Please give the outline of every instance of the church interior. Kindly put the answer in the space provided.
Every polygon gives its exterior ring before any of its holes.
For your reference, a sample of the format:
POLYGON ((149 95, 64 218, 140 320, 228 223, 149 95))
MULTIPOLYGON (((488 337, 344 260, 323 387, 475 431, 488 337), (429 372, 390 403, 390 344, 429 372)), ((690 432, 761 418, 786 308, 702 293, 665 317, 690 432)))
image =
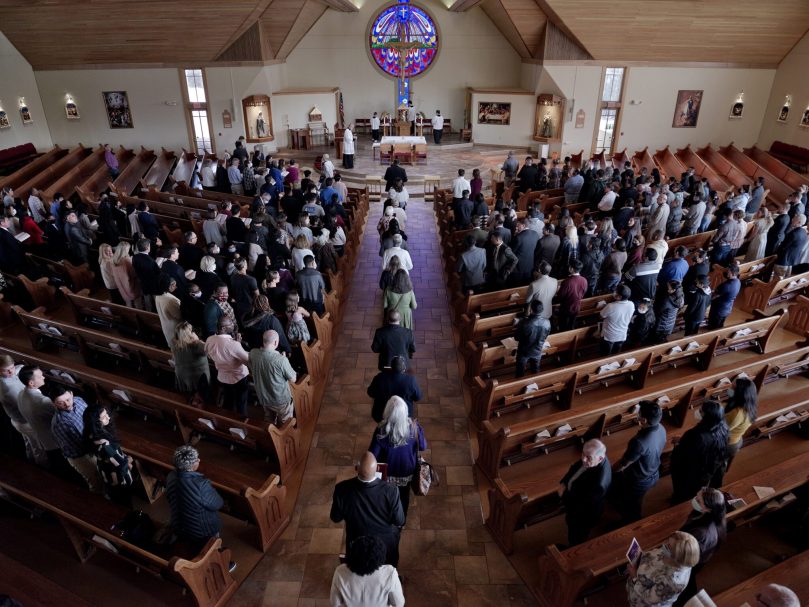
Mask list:
POLYGON ((642 0, 195 0, 11 0, 0 4, 0 370, 0 606, 231 606, 794 607, 809 603, 809 373, 809 1, 642 0), (203 484, 212 500, 203 517, 217 528, 190 540, 204 515, 191 515, 180 478, 203 484), (382 537, 370 531, 388 508, 368 497, 371 487, 394 503, 382 537), (189 388, 183 377, 192 347, 201 368, 189 388), (399 442, 394 417, 407 405, 404 429, 416 433, 399 442), (362 574, 375 555, 356 552, 365 536, 382 555, 362 574), (649 308, 652 326, 638 334, 649 308))

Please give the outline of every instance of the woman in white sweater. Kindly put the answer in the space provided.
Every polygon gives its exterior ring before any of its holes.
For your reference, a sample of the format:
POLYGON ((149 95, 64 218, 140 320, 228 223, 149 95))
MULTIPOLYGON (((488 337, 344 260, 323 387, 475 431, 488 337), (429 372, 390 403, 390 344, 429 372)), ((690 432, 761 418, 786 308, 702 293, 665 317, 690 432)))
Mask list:
POLYGON ((352 541, 347 547, 346 562, 337 567, 333 577, 330 596, 330 607, 403 607, 405 602, 397 571, 393 566, 385 564, 387 550, 381 539, 371 536, 361 536, 352 541))

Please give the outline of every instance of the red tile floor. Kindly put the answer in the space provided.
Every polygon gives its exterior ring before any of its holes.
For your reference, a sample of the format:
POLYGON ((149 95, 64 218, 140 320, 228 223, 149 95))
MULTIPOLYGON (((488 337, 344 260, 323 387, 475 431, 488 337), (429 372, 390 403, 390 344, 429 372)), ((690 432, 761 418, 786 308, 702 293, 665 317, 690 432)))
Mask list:
MULTIPOLYGON (((438 469, 442 483, 426 497, 413 498, 401 542, 400 574, 404 577, 404 592, 408 606, 511 606, 534 605, 534 600, 483 525, 481 503, 474 475, 467 418, 432 205, 413 198, 407 208, 408 246, 415 266, 412 275, 418 306, 414 318, 417 351, 410 365, 425 395, 416 409, 430 448, 425 457, 438 469)), ((376 355, 369 350, 374 330, 381 324, 382 310, 378 281, 381 270, 376 223, 382 211, 380 202, 372 203, 331 373, 291 526, 245 582, 229 604, 243 606, 271 605, 275 607, 327 605, 332 574, 344 545, 343 525, 335 525, 328 519, 334 483, 354 475, 354 464, 368 447, 374 428, 366 389, 376 372, 376 355)))

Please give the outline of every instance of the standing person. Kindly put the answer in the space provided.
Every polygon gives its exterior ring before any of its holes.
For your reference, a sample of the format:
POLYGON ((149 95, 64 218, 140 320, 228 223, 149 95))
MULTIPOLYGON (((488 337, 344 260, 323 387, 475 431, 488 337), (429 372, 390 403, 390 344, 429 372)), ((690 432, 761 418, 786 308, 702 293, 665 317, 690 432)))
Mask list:
POLYGON ((159 288, 158 279, 160 275, 160 269, 154 259, 150 256, 151 242, 146 238, 138 240, 136 247, 138 252, 133 256, 131 262, 140 287, 144 302, 144 306, 147 311, 153 311, 155 308, 154 304, 155 296, 159 294, 159 288))
POLYGON ((721 477, 720 469, 725 465, 728 440, 728 429, 723 417, 722 405, 716 400, 707 400, 693 413, 698 421, 697 425, 685 432, 676 443, 671 455, 671 472, 673 491, 672 502, 677 503, 685 502, 698 492, 701 487, 716 486, 717 479, 721 477))
POLYGON ((301 302, 301 306, 311 313, 316 313, 323 317, 325 310, 323 295, 326 288, 322 275, 317 269, 315 259, 313 255, 307 255, 303 257, 304 268, 297 272, 295 278, 295 284, 300 294, 301 302))
POLYGON ((392 396, 386 404, 382 419, 374 433, 368 450, 372 453, 379 463, 387 463, 387 483, 397 486, 404 518, 406 519, 410 500, 410 485, 418 464, 419 452, 427 450, 427 444, 421 427, 416 420, 409 417, 407 404, 400 396, 392 396))
POLYGON ((239 167, 240 166, 240 162, 239 158, 232 158, 230 167, 227 170, 227 175, 230 186, 230 192, 235 195, 244 195, 243 177, 242 172, 239 167))
POLYGON ((386 182, 385 191, 388 191, 395 186, 397 180, 401 180, 403 184, 407 184, 407 174, 405 169, 400 166, 400 162, 398 158, 394 158, 392 163, 386 170, 383 178, 386 182))
POLYGON ((550 276, 551 266, 548 262, 543 261, 539 263, 537 272, 535 274, 535 280, 529 284, 528 291, 526 297, 526 305, 535 299, 541 301, 543 305, 542 310, 542 316, 547 319, 550 319, 553 313, 553 299, 556 294, 559 287, 558 280, 550 276))
POLYGON ((44 374, 38 366, 26 365, 20 369, 18 376, 24 387, 19 393, 17 402, 19 411, 31 429, 36 440, 42 451, 49 467, 57 472, 65 472, 64 458, 53 434, 51 427, 56 410, 51 399, 42 393, 41 389, 45 384, 44 374))
POLYGON ((444 119, 441 115, 440 110, 436 110, 436 114, 431 120, 433 131, 434 143, 440 146, 443 132, 444 119))
POLYGON ((753 227, 751 231, 751 237, 745 257, 743 262, 751 262, 763 258, 766 250, 768 233, 774 222, 769 210, 765 207, 760 207, 751 219, 755 219, 753 222, 753 227))
POLYGON ((536 165, 534 165, 532 156, 527 156, 522 167, 516 174, 516 178, 518 182, 518 190, 522 193, 532 190, 537 179, 538 169, 536 165))
POLYGON ((486 253, 484 249, 476 245, 476 237, 472 234, 467 234, 464 240, 466 248, 460 255, 457 262, 456 270, 460 276, 462 288, 465 294, 479 290, 485 282, 486 257, 486 253))
POLYGON ((235 411, 243 420, 248 417, 247 403, 248 391, 248 370, 245 363, 249 361, 249 356, 242 346, 240 342, 232 338, 236 328, 230 318, 224 317, 219 320, 217 335, 209 336, 205 343, 205 351, 214 363, 218 374, 217 379, 224 391, 223 402, 225 408, 235 411))
POLYGON ((361 536, 347 544, 345 562, 337 567, 333 576, 330 593, 330 605, 337 607, 404 607, 405 602, 400 579, 395 568, 385 563, 386 557, 386 546, 381 539, 371 536, 361 536))
POLYGON ((731 463, 742 447, 744 435, 757 417, 758 394, 755 383, 747 378, 738 378, 732 393, 728 390, 729 399, 724 410, 724 420, 728 427, 728 442, 726 453, 725 473, 729 470, 731 463))
POLYGON ((638 347, 644 345, 650 341, 649 338, 656 323, 655 314, 651 307, 651 301, 648 297, 634 303, 637 307, 629 327, 628 336, 628 340, 633 347, 638 347))
POLYGON ((709 330, 722 328, 727 318, 730 314, 733 308, 733 304, 741 289, 741 283, 739 279, 739 266, 734 264, 729 266, 725 272, 725 276, 726 280, 719 285, 713 294, 713 298, 709 314, 708 326, 709 330))
POLYGON ((380 119, 377 112, 373 112, 373 114, 370 120, 372 140, 375 142, 379 142, 381 138, 380 135, 380 119))
POLYGON ((349 169, 353 169, 354 164, 355 144, 353 132, 354 126, 352 122, 344 131, 343 150, 343 168, 349 169))
POLYGON ((79 222, 78 216, 75 211, 70 211, 66 216, 65 232, 69 248, 74 258, 80 264, 87 263, 88 259, 89 249, 93 242, 92 238, 89 236, 79 222))
POLYGON ((579 260, 575 259, 570 263, 569 270, 569 276, 561 282, 557 295, 557 300, 559 307, 558 327, 559 331, 566 331, 574 328, 575 320, 581 308, 581 302, 588 287, 588 283, 586 279, 580 275, 582 264, 579 260))
POLYGON ((697 277, 695 284, 685 294, 685 301, 687 306, 684 314, 685 328, 684 336, 689 336, 697 334, 702 323, 705 319, 706 313, 711 302, 711 290, 709 284, 708 276, 702 275, 697 277))
MULTIPOLYGON (((168 474, 166 481, 166 494, 171 510, 171 528, 181 540, 189 544, 192 552, 197 553, 211 538, 219 538, 222 526, 218 512, 224 505, 224 501, 208 479, 199 471, 200 459, 198 451, 190 445, 183 445, 175 450, 173 460, 175 469, 168 474)), ((236 562, 230 562, 229 571, 233 572, 236 567, 236 562)))
POLYGON ((102 493, 102 486, 94 455, 88 452, 84 437, 84 414, 88 404, 80 397, 74 397, 73 393, 61 384, 57 384, 51 391, 51 395, 56 411, 52 419, 51 428, 54 437, 67 461, 82 477, 87 483, 90 490, 95 493, 102 493))
POLYGON ((517 325, 515 331, 515 337, 518 343, 516 355, 516 378, 524 377, 527 364, 529 373, 535 374, 539 372, 541 359, 545 342, 551 330, 551 326, 549 320, 543 316, 543 303, 538 299, 533 299, 529 304, 529 315, 521 320, 517 325))
POLYGON ((691 534, 698 542, 700 555, 698 563, 692 567, 687 585, 674 603, 674 607, 681 607, 698 592, 696 575, 710 559, 719 547, 725 541, 727 533, 726 514, 726 503, 724 495, 721 491, 711 488, 701 488, 691 500, 692 510, 680 531, 691 534))
POLYGON ((199 339, 190 323, 183 321, 176 326, 173 338, 170 344, 174 365, 176 384, 178 390, 189 397, 190 402, 194 404, 201 403, 210 404, 210 367, 205 350, 205 343, 199 339))
POLYGON ((131 457, 125 454, 120 445, 115 428, 107 408, 103 406, 92 406, 85 409, 83 418, 84 426, 84 437, 88 450, 95 455, 96 465, 104 485, 104 491, 110 500, 130 509, 132 505, 132 490, 133 480, 132 471, 133 461, 131 457))
POLYGON ((494 229, 490 234, 490 246, 488 250, 486 272, 487 284, 493 289, 503 288, 514 270, 518 264, 518 260, 508 245, 504 244, 502 233, 494 229))
POLYGON ((126 241, 121 241, 115 248, 110 269, 118 294, 127 307, 140 307, 142 304, 142 294, 139 281, 130 256, 131 244, 126 241))
POLYGON ((160 322, 162 331, 168 346, 170 346, 174 338, 176 326, 183 321, 180 299, 174 294, 177 289, 177 284, 174 279, 164 274, 160 275, 160 289, 163 293, 155 297, 155 305, 160 322))
POLYGON ((411 357, 416 351, 412 330, 400 326, 401 316, 397 310, 389 310, 386 315, 386 323, 383 327, 376 329, 371 347, 372 352, 378 353, 378 367, 380 371, 389 366, 394 357, 399 356, 403 358, 411 357))
POLYGON ((603 512, 606 498, 612 480, 612 473, 605 444, 597 439, 591 439, 584 443, 581 459, 572 465, 561 481, 557 492, 565 508, 565 519, 568 529, 568 545, 573 546, 586 542, 592 530, 598 522, 603 512))
POLYGON ((406 403, 409 417, 414 417, 414 402, 421 400, 422 394, 415 377, 406 373, 406 360, 402 357, 396 355, 391 362, 391 367, 384 369, 374 377, 366 393, 374 400, 371 413, 373 419, 378 425, 382 420, 385 407, 392 396, 400 397, 406 403))
POLYGON ((519 167, 519 162, 514 156, 513 151, 509 151, 506 159, 501 167, 504 174, 504 187, 507 188, 512 184, 516 177, 519 167))
POLYGON ((535 254, 539 240, 539 234, 535 231, 528 228, 528 223, 526 218, 520 218, 517 221, 510 247, 517 258, 518 262, 512 275, 512 279, 516 285, 520 286, 531 280, 534 263, 535 254))
POLYGON ((266 420, 280 426, 293 417, 294 413, 294 405, 289 383, 297 381, 297 375, 286 356, 277 350, 279 343, 279 333, 274 330, 269 330, 264 333, 262 347, 252 349, 249 354, 248 363, 254 382, 258 401, 264 410, 266 420))
POLYGON ((643 497, 658 481, 661 454, 666 444, 666 430, 660 424, 662 417, 662 410, 655 401, 644 400, 639 403, 638 420, 641 428, 635 436, 630 440, 626 450, 622 456, 613 466, 613 478, 612 495, 624 525, 641 519, 643 497))
POLYGON ((401 320, 401 325, 406 328, 412 330, 414 329, 413 316, 412 311, 416 309, 417 305, 413 285, 407 272, 403 269, 399 269, 394 276, 390 288, 386 289, 383 300, 383 310, 388 311, 395 310, 399 313, 401 320))
POLYGON ((681 283, 675 280, 672 280, 667 282, 667 289, 665 294, 659 294, 655 302, 655 313, 657 318, 657 322, 655 328, 654 340, 658 343, 664 343, 672 332, 675 326, 679 310, 684 304, 684 295, 681 283))
POLYGON ((578 202, 580 193, 584 184, 584 178, 580 173, 578 169, 573 169, 571 175, 565 183, 564 188, 565 202, 569 204, 578 202))
POLYGON ((417 113, 412 100, 409 100, 408 104, 407 113, 407 119, 410 124, 410 135, 413 136, 416 134, 416 121, 417 113))
POLYGON ((0 404, 11 422, 12 427, 19 432, 22 437, 28 459, 42 465, 46 464, 46 457, 41 445, 37 439, 35 432, 19 409, 18 398, 25 387, 17 375, 17 369, 12 358, 5 354, 0 356, 0 404))
POLYGON ((632 291, 625 285, 620 285, 615 292, 615 300, 602 308, 600 315, 602 322, 600 352, 602 356, 608 356, 619 353, 622 349, 627 337, 629 326, 635 312, 635 306, 630 300, 632 291))
POLYGON ((775 252, 777 256, 776 262, 773 268, 775 274, 784 278, 791 276, 792 272, 792 267, 800 263, 802 253, 807 241, 807 233, 804 227, 806 223, 806 215, 802 214, 795 214, 792 218, 788 229, 783 240, 778 246, 775 252))
POLYGON ((458 208, 460 201, 465 198, 464 192, 466 192, 466 197, 471 191, 471 184, 465 177, 465 170, 463 168, 458 169, 457 176, 452 182, 452 194, 453 198, 452 203, 452 208, 454 209, 458 208))
POLYGON ((114 181, 120 173, 119 166, 119 162, 110 145, 105 143, 104 148, 104 159, 111 177, 114 181))
POLYGON ((699 562, 700 554, 699 543, 691 534, 676 530, 660 547, 643 552, 637 567, 630 565, 628 569, 629 575, 626 583, 629 607, 671 607, 679 595, 686 587, 693 567, 699 562))
POLYGON ((346 522, 346 543, 349 544, 361 536, 375 536, 382 540, 386 547, 386 564, 398 566, 400 530, 405 523, 405 518, 400 499, 400 494, 396 487, 376 477, 377 469, 377 460, 372 453, 366 452, 359 464, 357 477, 340 482, 335 486, 330 515, 331 521, 335 523, 346 522))

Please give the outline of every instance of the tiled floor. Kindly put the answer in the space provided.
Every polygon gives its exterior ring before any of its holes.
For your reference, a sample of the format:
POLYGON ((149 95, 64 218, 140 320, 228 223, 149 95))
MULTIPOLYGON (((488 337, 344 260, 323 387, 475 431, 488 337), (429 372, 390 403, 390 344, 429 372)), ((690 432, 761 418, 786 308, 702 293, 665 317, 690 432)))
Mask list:
MULTIPOLYGON (((417 353, 410 365, 426 397, 416 408, 430 448, 425 457, 438 469, 442 482, 428 497, 413 498, 401 543, 400 572, 408 606, 534 605, 532 597, 483 525, 480 500, 475 481, 464 401, 432 207, 419 198, 407 205, 409 246, 415 267, 412 275, 418 303, 414 316, 417 353)), ((332 574, 344 541, 343 525, 333 525, 328 518, 334 483, 355 475, 353 465, 367 448, 374 430, 366 389, 376 372, 376 356, 369 350, 373 332, 381 323, 382 311, 378 279, 381 269, 375 225, 382 205, 373 202, 334 359, 334 368, 327 388, 294 517, 282 540, 275 544, 235 596, 230 604, 286 606, 327 605, 332 574)))

